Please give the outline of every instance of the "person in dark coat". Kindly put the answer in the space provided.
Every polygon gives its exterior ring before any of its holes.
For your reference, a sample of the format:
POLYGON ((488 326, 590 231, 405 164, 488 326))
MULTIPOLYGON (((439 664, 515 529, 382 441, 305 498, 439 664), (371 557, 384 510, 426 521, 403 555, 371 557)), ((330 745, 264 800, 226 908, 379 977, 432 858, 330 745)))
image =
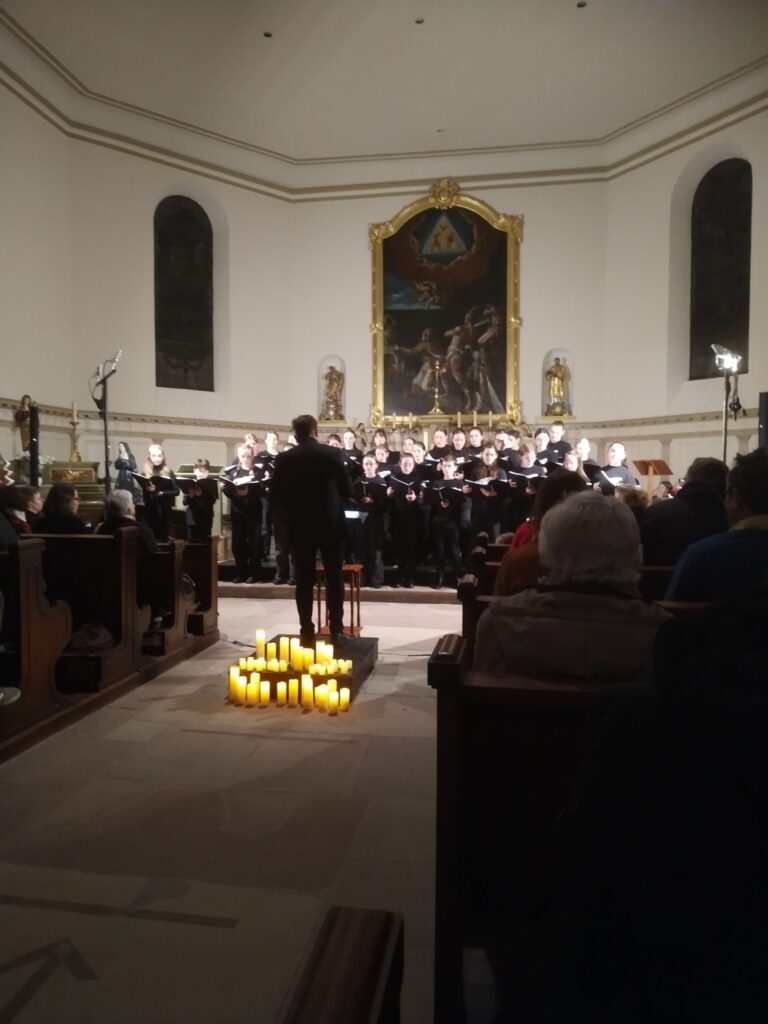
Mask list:
POLYGON ((644 565, 674 566, 687 547, 704 537, 724 532, 728 527, 724 503, 727 467, 723 461, 715 458, 696 458, 686 472, 685 483, 673 499, 652 503, 640 521, 644 565))
POLYGON ((312 617, 316 554, 320 551, 325 571, 327 604, 333 643, 337 645, 343 642, 343 578, 342 571, 345 537, 344 507, 351 496, 351 487, 340 450, 319 443, 317 437, 317 421, 312 415, 302 415, 293 420, 292 427, 298 446, 277 456, 271 490, 272 504, 284 507, 288 533, 296 564, 296 603, 299 616, 302 642, 308 645, 314 641, 315 628, 312 617))
POLYGON ((66 483, 54 483, 45 499, 42 510, 42 517, 34 524, 34 532, 42 534, 81 534, 89 532, 88 526, 78 517, 79 496, 74 485, 66 483))

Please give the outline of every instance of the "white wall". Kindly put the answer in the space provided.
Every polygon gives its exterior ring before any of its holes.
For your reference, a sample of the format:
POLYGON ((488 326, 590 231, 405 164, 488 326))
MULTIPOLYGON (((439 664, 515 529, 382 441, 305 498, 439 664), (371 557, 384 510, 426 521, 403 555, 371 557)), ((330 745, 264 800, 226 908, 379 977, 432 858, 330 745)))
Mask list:
MULTIPOLYGON (((97 363, 121 347, 125 354, 110 389, 111 408, 150 417, 179 416, 197 420, 287 423, 297 411, 317 411, 317 373, 324 355, 339 353, 347 366, 346 419, 366 420, 372 395, 371 338, 371 264, 367 224, 387 220, 428 186, 394 197, 328 198, 294 204, 110 149, 65 138, 20 101, 0 91, 0 135, 11 142, 1 149, 0 295, 4 352, 17 345, 17 354, 5 360, 0 396, 10 398, 29 390, 44 404, 91 406, 85 382, 97 363), (154 383, 153 270, 152 216, 158 201, 172 193, 188 194, 206 209, 214 225, 216 393, 156 389, 154 383)), ((498 210, 525 218, 521 258, 521 393, 525 417, 533 424, 541 417, 541 370, 546 352, 557 347, 572 352, 574 414, 581 420, 610 420, 714 411, 720 406, 720 381, 686 382, 680 348, 687 338, 684 244, 687 193, 719 153, 744 155, 754 167, 751 348, 750 373, 742 381, 742 401, 751 407, 768 384, 768 292, 759 285, 768 278, 768 115, 760 115, 605 183, 538 184, 475 192, 498 210)))

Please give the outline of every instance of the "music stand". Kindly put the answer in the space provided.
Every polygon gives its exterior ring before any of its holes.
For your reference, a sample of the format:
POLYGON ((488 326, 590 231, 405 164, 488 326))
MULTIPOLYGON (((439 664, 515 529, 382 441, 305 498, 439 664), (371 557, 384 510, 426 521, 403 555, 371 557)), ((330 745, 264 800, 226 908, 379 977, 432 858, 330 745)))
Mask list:
POLYGON ((649 503, 652 501, 655 474, 671 477, 672 471, 667 462, 662 459, 652 459, 650 460, 634 460, 634 464, 639 474, 647 476, 647 495, 649 503))

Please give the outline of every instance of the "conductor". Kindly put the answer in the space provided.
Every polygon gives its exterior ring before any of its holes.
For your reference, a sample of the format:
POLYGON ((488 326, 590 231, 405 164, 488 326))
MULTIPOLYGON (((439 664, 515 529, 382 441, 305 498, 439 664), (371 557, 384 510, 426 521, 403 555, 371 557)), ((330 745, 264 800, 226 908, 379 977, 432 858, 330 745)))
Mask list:
POLYGON ((273 504, 283 507, 287 524, 289 542, 295 558, 297 584, 295 594, 302 644, 309 646, 314 643, 315 631, 312 614, 316 556, 319 549, 325 571, 327 604, 332 642, 337 646, 343 642, 343 580, 342 571, 345 536, 344 504, 351 494, 349 479, 345 471, 342 451, 319 443, 317 437, 317 420, 309 414, 296 417, 291 424, 297 447, 277 455, 270 494, 273 504))

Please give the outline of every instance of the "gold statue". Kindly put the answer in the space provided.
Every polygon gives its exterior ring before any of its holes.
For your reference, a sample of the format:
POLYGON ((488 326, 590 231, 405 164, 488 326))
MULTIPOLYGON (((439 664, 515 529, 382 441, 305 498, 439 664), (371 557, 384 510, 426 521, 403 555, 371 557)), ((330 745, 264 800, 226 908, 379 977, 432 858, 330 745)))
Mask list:
POLYGON ((331 365, 323 377, 325 388, 325 399, 320 418, 324 420, 336 421, 343 418, 342 398, 345 376, 343 371, 331 365))
POLYGON ((30 446, 30 411, 32 404, 31 396, 26 394, 21 397, 20 405, 16 410, 14 414, 14 419, 20 433, 22 447, 22 451, 28 451, 30 446))
POLYGON ((555 416, 569 415, 569 409, 565 399, 565 385, 567 373, 567 368, 561 361, 559 357, 555 357, 553 364, 544 372, 548 387, 549 398, 545 414, 555 416))

